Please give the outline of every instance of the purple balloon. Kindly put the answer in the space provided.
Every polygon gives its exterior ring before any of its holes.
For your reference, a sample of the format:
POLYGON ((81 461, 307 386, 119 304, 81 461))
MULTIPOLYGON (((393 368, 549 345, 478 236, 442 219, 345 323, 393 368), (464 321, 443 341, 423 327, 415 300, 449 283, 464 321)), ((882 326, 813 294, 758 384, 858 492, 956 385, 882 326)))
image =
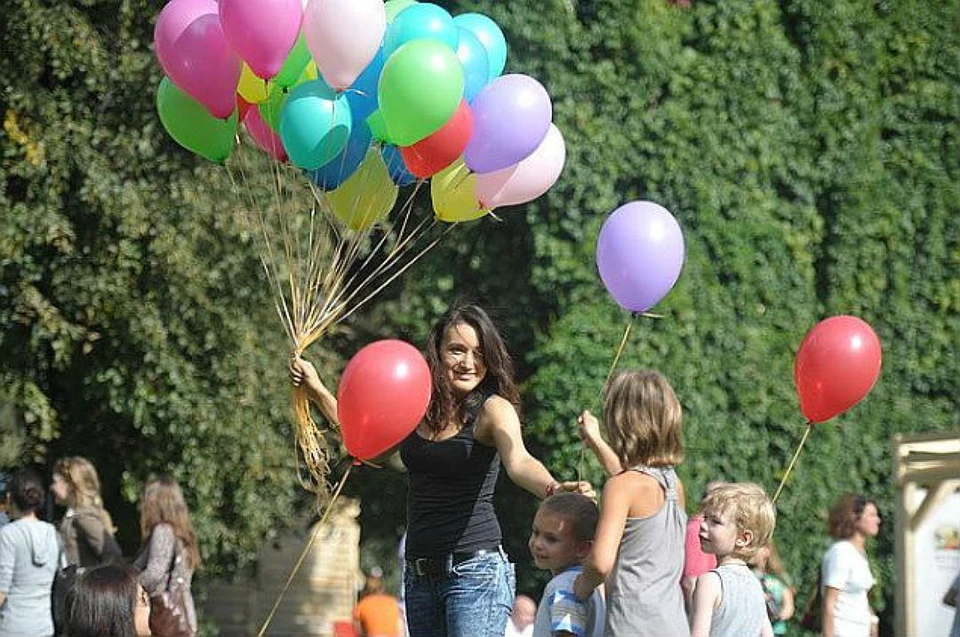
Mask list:
POLYGON ((482 88, 471 104, 473 115, 473 132, 463 155, 466 165, 475 173, 486 173, 508 167, 522 161, 536 149, 545 137, 552 119, 552 105, 549 95, 541 84, 529 76, 518 74, 511 74, 497 78, 482 88))
POLYGON ((657 204, 647 201, 636 201, 625 204, 614 211, 603 224, 597 243, 597 264, 601 278, 608 291, 620 306, 631 312, 645 312, 658 303, 674 287, 683 266, 685 251, 682 232, 678 223, 668 210, 657 204))

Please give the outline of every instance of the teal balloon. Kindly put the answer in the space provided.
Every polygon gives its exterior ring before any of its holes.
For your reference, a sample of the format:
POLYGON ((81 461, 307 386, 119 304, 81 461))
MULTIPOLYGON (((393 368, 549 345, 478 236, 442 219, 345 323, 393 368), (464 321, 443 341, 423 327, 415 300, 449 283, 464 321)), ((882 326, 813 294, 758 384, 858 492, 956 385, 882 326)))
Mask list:
POLYGON ((345 95, 336 93, 322 81, 312 81, 297 86, 289 94, 281 112, 279 134, 292 164, 307 170, 313 170, 327 163, 342 151, 351 133, 352 121, 350 107, 345 95))
POLYGON ((464 93, 464 99, 469 103, 489 81, 489 66, 486 52, 480 40, 470 31, 458 26, 460 34, 457 56, 463 66, 465 82, 464 93))
POLYGON ((400 13, 407 8, 417 3, 417 0, 387 0, 384 5, 386 15, 388 24, 392 22, 396 17, 400 13))
POLYGON ((384 57, 387 59, 404 44, 420 39, 428 38, 440 41, 447 45, 451 50, 456 51, 459 40, 459 32, 451 15, 443 8, 431 3, 424 2, 415 4, 404 9, 388 26, 384 35, 383 46, 384 57))
POLYGON ((174 85, 169 78, 164 77, 159 84, 157 95, 157 108, 163 127, 176 142, 185 148, 211 161, 223 163, 230 155, 234 147, 237 129, 237 110, 227 120, 219 119, 211 114, 202 106, 174 85))
POLYGON ((472 32, 477 36, 487 53, 489 80, 493 80, 501 75, 505 67, 507 56, 507 45, 503 32, 494 20, 482 14, 476 13, 469 13, 456 16, 453 21, 457 26, 472 32))
POLYGON ((409 146, 423 139, 443 126, 456 111, 463 96, 464 84, 463 68, 455 53, 444 43, 430 39, 421 39, 404 44, 387 59, 382 72, 378 89, 379 109, 385 123, 389 141, 399 146, 409 146))

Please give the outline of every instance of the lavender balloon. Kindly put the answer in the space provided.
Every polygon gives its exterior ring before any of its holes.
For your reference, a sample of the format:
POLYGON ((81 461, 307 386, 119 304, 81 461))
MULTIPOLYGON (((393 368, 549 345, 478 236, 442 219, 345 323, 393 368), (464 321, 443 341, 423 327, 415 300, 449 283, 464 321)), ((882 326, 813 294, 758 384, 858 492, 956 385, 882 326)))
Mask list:
POLYGON ((617 208, 605 221, 599 235, 597 247, 597 264, 603 284, 619 305, 630 312, 645 312, 654 306, 672 289, 683 267, 685 250, 682 232, 678 223, 668 210, 657 204, 647 201, 634 201, 617 208))
POLYGON ((529 156, 540 144, 548 131, 552 118, 552 105, 549 95, 541 84, 529 76, 518 74, 511 74, 497 78, 482 88, 471 104, 473 115, 473 134, 463 154, 466 165, 475 173, 487 173, 514 165, 529 156))

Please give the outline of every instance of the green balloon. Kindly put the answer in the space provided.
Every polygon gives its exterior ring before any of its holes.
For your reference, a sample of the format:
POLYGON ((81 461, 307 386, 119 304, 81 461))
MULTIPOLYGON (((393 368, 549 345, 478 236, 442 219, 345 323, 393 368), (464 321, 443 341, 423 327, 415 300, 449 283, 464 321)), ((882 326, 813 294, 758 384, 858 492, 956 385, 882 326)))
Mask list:
POLYGON ((376 141, 391 143, 383 117, 382 112, 378 109, 372 113, 367 119, 366 122, 371 132, 372 138, 376 141))
POLYGON ((417 0, 387 0, 384 5, 388 25, 401 11, 417 3, 417 0))
POLYGON ((410 41, 398 48, 387 60, 382 71, 378 89, 379 106, 391 140, 399 146, 409 146, 435 132, 447 122, 457 109, 463 95, 464 83, 464 74, 462 66, 455 53, 445 44, 437 40, 423 38, 410 41))
POLYGON ((295 84, 299 78, 307 64, 311 59, 311 55, 302 33, 297 39, 294 46, 288 55, 281 69, 273 79, 274 83, 281 87, 287 88, 295 84))
POLYGON ((270 86, 267 99, 257 106, 263 120, 274 132, 278 132, 282 108, 288 96, 288 91, 275 84, 270 86))
POLYGON ((176 142, 185 148, 205 158, 215 162, 223 162, 231 155, 234 146, 237 129, 237 110, 226 120, 217 118, 178 88, 165 76, 160 83, 157 94, 157 108, 162 125, 176 142))

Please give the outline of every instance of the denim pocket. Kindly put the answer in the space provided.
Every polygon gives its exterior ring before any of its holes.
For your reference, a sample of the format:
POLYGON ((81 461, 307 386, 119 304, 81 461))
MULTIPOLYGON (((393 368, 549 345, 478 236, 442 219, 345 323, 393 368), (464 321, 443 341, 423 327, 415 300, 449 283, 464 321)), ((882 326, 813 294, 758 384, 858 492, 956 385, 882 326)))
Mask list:
POLYGON ((489 553, 483 555, 477 556, 453 566, 452 573, 457 576, 463 578, 475 579, 484 583, 488 583, 497 579, 504 564, 502 557, 497 553, 489 553))

